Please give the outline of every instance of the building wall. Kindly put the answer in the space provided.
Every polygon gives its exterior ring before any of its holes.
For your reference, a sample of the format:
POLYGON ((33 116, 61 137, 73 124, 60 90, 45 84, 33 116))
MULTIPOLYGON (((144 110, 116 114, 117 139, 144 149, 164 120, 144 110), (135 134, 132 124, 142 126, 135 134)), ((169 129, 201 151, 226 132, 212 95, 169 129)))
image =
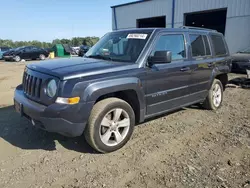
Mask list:
MULTIPOLYGON (((172 11, 172 0, 154 0, 150 1, 146 1, 142 3, 133 4, 125 6, 118 7, 116 8, 117 28, 118 29, 136 28, 137 24, 136 19, 146 18, 160 16, 166 16, 166 25, 170 24, 171 26, 171 16, 167 15, 167 13, 172 11)), ((115 30, 114 17, 113 15, 113 26, 113 30, 115 30)))
POLYGON ((230 52, 233 53, 250 46, 250 0, 176 0, 175 13, 175 27, 178 27, 184 25, 184 14, 187 13, 203 11, 215 9, 227 8, 227 13, 226 28, 225 37, 229 47, 230 52))
MULTIPOLYGON (((174 27, 181 27, 184 23, 184 14, 187 13, 203 11, 214 9, 227 8, 227 16, 225 37, 229 46, 230 52, 233 53, 239 50, 250 46, 250 0, 176 0, 175 11, 175 20, 174 27)), ((117 29, 136 28, 136 21, 137 19, 153 17, 160 16, 166 16, 166 27, 171 27, 172 15, 172 0, 152 0, 146 2, 128 5, 114 8, 116 9, 117 29)), ((114 13, 112 19, 113 26, 113 30, 115 29, 114 18, 114 13)))

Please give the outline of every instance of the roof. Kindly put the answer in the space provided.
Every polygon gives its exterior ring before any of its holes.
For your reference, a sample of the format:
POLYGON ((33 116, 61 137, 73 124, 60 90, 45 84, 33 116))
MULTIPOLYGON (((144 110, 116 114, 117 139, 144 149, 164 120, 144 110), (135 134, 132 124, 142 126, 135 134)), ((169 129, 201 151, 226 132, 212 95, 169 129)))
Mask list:
POLYGON ((129 5, 134 4, 141 3, 149 1, 152 1, 150 0, 138 0, 140 1, 136 1, 122 4, 118 5, 111 6, 111 8, 115 8, 129 5))
POLYGON ((192 32, 209 33, 215 33, 220 34, 217 31, 209 29, 201 28, 188 27, 185 27, 181 28, 137 28, 125 29, 113 31, 113 32, 128 31, 132 31, 130 32, 137 31, 141 31, 139 30, 144 31, 142 30, 147 31, 154 31, 158 32, 162 31, 171 32, 188 32, 192 33, 192 32))

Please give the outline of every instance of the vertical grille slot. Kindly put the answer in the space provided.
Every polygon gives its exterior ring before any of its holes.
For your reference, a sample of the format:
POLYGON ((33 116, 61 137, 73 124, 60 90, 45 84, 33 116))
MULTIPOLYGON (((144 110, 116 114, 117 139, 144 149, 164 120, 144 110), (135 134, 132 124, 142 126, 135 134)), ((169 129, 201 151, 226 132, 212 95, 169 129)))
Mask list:
POLYGON ((29 85, 28 90, 28 94, 31 95, 32 85, 33 76, 30 76, 29 79, 29 85))
POLYGON ((37 78, 35 77, 33 78, 32 87, 32 91, 31 95, 34 96, 35 96, 35 91, 37 86, 36 81, 37 83, 37 78))
POLYGON ((26 75, 27 77, 26 72, 24 72, 23 77, 23 89, 25 92, 25 84, 26 82, 25 83, 26 79, 26 75))
POLYGON ((29 83, 30 75, 27 75, 26 81, 26 85, 25 92, 28 94, 29 83))
POLYGON ((37 97, 40 98, 40 94, 41 88, 42 79, 38 79, 37 87, 36 94, 37 97))
POLYGON ((38 87, 38 90, 37 97, 40 98, 40 95, 42 83, 42 79, 39 79, 38 85, 37 89, 38 87))

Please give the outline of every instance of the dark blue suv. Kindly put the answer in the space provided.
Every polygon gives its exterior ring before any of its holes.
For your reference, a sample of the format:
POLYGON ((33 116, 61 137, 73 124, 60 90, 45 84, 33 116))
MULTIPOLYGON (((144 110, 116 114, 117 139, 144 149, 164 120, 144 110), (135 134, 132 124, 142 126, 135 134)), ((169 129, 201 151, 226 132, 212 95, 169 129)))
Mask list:
POLYGON ((120 148, 130 139, 135 124, 164 113, 194 104, 201 103, 204 108, 211 110, 216 110, 221 106, 223 98, 223 92, 227 83, 231 65, 231 60, 226 43, 222 34, 211 30, 188 28, 180 29, 136 29, 116 31, 107 34, 81 58, 76 58, 46 61, 39 63, 27 65, 23 75, 23 83, 16 88, 14 99, 16 110, 23 116, 31 120, 33 125, 45 130, 73 137, 84 134, 88 143, 96 150, 100 152, 111 152, 120 148))

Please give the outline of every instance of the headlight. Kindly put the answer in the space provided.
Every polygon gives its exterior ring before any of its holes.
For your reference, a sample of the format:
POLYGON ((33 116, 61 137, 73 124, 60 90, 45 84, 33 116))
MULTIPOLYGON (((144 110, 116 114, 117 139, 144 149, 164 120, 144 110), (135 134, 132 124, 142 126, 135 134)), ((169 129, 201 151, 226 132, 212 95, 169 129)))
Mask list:
POLYGON ((46 92, 48 96, 52 98, 56 95, 57 89, 57 84, 55 80, 53 79, 51 80, 50 80, 47 86, 46 92))

